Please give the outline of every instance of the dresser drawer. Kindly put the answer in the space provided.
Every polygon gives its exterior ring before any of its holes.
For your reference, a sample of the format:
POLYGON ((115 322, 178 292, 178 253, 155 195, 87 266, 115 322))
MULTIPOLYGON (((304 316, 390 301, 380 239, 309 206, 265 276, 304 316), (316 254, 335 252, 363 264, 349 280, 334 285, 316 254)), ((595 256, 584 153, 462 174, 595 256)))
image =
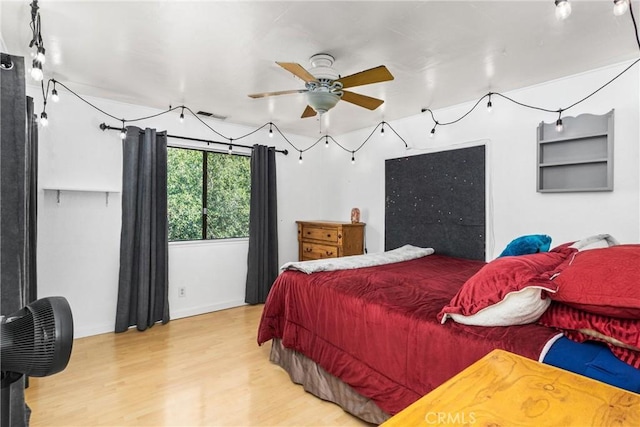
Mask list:
POLYGON ((301 238, 304 239, 318 240, 319 241, 337 243, 338 241, 338 230, 335 228, 324 228, 308 225, 304 225, 302 228, 302 234, 301 238))
POLYGON ((362 254, 364 251, 364 223, 351 223, 332 221, 296 221, 298 228, 298 256, 299 261, 332 258, 362 254))
POLYGON ((306 242, 302 244, 302 260, 310 260, 330 258, 337 258, 339 253, 339 248, 335 246, 324 245, 306 242))

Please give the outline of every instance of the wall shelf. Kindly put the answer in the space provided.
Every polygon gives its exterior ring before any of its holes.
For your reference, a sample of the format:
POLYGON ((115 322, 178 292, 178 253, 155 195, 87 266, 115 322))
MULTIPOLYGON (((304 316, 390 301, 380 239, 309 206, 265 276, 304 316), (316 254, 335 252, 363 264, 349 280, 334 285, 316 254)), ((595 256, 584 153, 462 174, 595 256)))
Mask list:
POLYGON ((542 193, 561 192, 613 191, 613 125, 614 109, 603 115, 584 114, 576 117, 563 117, 564 129, 561 133, 555 129, 555 123, 540 123, 537 130, 537 191, 542 193))
POLYGON ((109 197, 110 193, 117 193, 121 192, 121 189, 96 187, 92 188, 82 187, 64 186, 48 185, 43 187, 43 191, 53 191, 57 192, 57 203, 59 204, 61 200, 61 192, 86 192, 93 193, 97 192, 101 193, 105 193, 105 203, 107 207, 109 203, 109 197))

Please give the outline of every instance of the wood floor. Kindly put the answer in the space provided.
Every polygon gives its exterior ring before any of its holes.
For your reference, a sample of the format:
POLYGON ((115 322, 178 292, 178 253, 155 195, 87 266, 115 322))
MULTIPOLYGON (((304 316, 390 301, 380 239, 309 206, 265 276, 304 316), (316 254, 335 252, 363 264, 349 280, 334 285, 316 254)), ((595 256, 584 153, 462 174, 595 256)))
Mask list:
POLYGON ((286 373, 268 360, 270 343, 259 347, 256 342, 257 327, 262 309, 260 305, 241 307, 173 321, 165 325, 157 325, 145 332, 133 330, 120 334, 105 334, 76 340, 69 365, 63 372, 49 377, 30 379, 30 386, 26 391, 26 401, 32 410, 31 427, 48 426, 363 426, 367 424, 348 414, 335 404, 323 401, 304 391, 301 386, 293 384, 286 373))

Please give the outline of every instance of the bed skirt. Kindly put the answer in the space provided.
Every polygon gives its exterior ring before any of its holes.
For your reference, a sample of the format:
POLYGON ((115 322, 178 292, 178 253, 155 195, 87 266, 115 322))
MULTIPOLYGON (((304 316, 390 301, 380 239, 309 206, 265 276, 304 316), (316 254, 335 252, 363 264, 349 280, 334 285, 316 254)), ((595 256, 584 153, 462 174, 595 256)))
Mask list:
POLYGON ((324 400, 336 403, 347 412, 369 423, 380 424, 391 416, 382 411, 374 402, 358 393, 348 385, 336 377, 328 373, 313 361, 305 356, 295 351, 285 348, 282 344, 280 339, 272 339, 272 345, 270 355, 270 361, 280 366, 287 372, 294 383, 301 384, 306 391, 324 400))

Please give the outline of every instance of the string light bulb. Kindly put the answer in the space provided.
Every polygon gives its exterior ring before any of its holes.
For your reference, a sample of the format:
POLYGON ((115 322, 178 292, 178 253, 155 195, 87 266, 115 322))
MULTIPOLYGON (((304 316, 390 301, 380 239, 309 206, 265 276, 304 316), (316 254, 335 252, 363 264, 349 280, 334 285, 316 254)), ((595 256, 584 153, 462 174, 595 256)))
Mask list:
POLYGON ((628 0, 613 0, 614 5, 613 8, 613 14, 616 16, 620 16, 625 14, 629 7, 628 0))
POLYGON ((41 114, 40 119, 40 124, 44 127, 46 127, 48 124, 48 117, 46 112, 44 110, 41 114))
POLYGON ((301 164, 303 163, 302 155, 302 151, 299 151, 299 156, 298 163, 301 164))
POLYGON ((325 135, 325 148, 328 148, 329 146, 328 135, 325 135))
POLYGON ((430 138, 434 138, 435 136, 436 129, 436 125, 434 125, 434 126, 430 132, 429 136, 430 138))
POLYGON ((46 63, 45 48, 42 46, 38 46, 36 55, 35 59, 38 61, 42 64, 46 63))
POLYGON ((228 147, 228 154, 232 154, 233 152, 233 146, 231 143, 228 147))
POLYGON ((127 131, 125 124, 125 120, 123 119, 122 119, 122 127, 120 131, 120 137, 123 141, 126 137, 127 131))
POLYGON ((555 4, 556 8, 555 11, 555 15, 558 20, 564 20, 568 18, 571 13, 572 9, 571 10, 571 5, 568 0, 555 0, 555 4))
POLYGON ((382 124, 380 132, 381 137, 384 137, 384 131, 385 133, 384 126, 385 122, 382 122, 382 124))
POLYGON ((60 99, 54 83, 54 87, 52 91, 51 96, 52 101, 58 103, 60 99))
POLYGON ((269 126, 270 124, 269 131, 269 137, 272 138, 273 138, 273 133, 272 124, 270 121, 269 126))
POLYGON ((559 115, 559 116, 556 122, 556 131, 558 132, 562 132, 564 128, 563 123, 561 116, 561 112, 562 113, 560 110, 559 115))
POLYGON ((179 119, 179 120, 181 124, 184 123, 184 118, 185 120, 184 113, 184 108, 183 106, 180 114, 179 119))
POLYGON ((42 67, 42 63, 40 62, 36 59, 34 59, 32 63, 31 76, 35 81, 42 81, 44 76, 43 73, 42 67))
POLYGON ((492 106, 491 97, 491 93, 489 93, 489 96, 487 104, 487 112, 490 113, 491 113, 493 108, 492 106))
POLYGON ((354 153, 356 152, 352 151, 351 164, 355 164, 355 155, 354 153))

